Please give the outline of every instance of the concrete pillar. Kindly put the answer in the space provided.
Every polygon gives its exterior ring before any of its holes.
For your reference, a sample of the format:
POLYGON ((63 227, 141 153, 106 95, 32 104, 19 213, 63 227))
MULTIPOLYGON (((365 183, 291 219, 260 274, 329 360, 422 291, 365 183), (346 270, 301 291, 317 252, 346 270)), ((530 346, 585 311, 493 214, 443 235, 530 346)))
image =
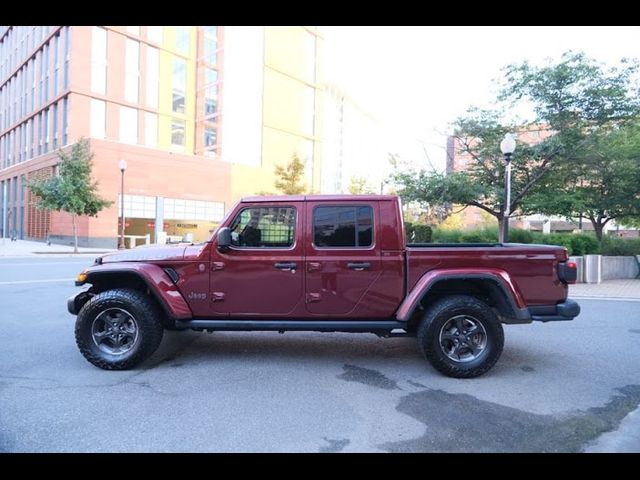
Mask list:
POLYGON ((584 255, 584 283, 593 283, 598 284, 602 282, 602 255, 584 255))
POLYGON ((576 283, 584 283, 584 257, 582 256, 571 256, 570 255, 569 260, 575 262, 577 267, 577 278, 576 283))
POLYGON ((156 214, 154 232, 154 243, 158 243, 159 238, 163 237, 162 233, 164 230, 163 226, 164 222, 164 198, 157 195, 156 200, 156 214))
POLYGON ((3 236, 2 234, 3 240, 6 236, 7 228, 7 221, 8 199, 8 194, 7 190, 8 184, 8 179, 3 182, 3 191, 1 192, 3 200, 2 203, 2 213, 1 211, 2 219, 2 228, 3 236))

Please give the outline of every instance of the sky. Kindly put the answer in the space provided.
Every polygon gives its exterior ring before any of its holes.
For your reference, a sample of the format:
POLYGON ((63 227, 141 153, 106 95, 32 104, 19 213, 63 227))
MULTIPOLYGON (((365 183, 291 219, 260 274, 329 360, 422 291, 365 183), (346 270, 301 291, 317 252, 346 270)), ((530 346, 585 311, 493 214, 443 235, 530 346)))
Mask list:
MULTIPOLYGON (((451 130, 449 124, 473 105, 486 106, 495 97, 496 89, 492 81, 499 77, 504 66, 526 60, 534 64, 542 64, 547 58, 558 59, 566 50, 581 51, 601 62, 612 65, 623 57, 640 58, 640 27, 439 27, 390 27, 343 26, 339 27, 320 27, 325 39, 324 46, 325 78, 341 86, 357 104, 398 132, 398 143, 408 143, 400 139, 415 138, 424 143, 429 159, 436 167, 444 168, 446 135, 451 130)), ((424 153, 412 147, 400 148, 403 155, 410 156, 419 164, 426 161, 424 153)))

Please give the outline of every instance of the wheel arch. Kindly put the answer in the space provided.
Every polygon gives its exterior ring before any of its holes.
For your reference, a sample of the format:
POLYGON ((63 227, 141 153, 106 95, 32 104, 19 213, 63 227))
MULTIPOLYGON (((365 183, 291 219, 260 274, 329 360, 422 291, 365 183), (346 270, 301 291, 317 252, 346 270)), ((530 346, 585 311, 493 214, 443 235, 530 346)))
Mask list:
MULTIPOLYGON (((109 267, 101 266, 91 268, 86 271, 87 275, 85 282, 92 285, 92 293, 96 294, 105 291, 116 288, 128 288, 144 292, 152 298, 168 319, 175 320, 184 320, 192 318, 192 313, 187 303, 169 275, 159 266, 146 264, 117 264, 109 267)), ((78 300, 86 301, 86 297, 79 296, 78 300)))
POLYGON ((515 288, 508 273, 501 270, 497 271, 484 271, 476 272, 454 271, 434 271, 426 273, 416 284, 412 291, 407 296, 398 310, 396 316, 399 321, 407 322, 410 327, 415 326, 421 317, 421 313, 430 305, 442 298, 454 295, 465 295, 475 297, 495 309, 502 323, 531 323, 531 317, 521 297, 515 288))

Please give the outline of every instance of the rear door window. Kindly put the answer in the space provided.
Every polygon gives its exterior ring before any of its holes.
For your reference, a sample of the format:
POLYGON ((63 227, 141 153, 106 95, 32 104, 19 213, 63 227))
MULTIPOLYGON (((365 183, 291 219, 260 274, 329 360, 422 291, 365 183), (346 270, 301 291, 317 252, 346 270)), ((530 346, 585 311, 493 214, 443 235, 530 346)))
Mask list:
POLYGON ((373 210, 371 206, 321 206, 314 209, 313 222, 314 246, 321 248, 333 248, 337 247, 346 248, 371 247, 373 243, 373 210))

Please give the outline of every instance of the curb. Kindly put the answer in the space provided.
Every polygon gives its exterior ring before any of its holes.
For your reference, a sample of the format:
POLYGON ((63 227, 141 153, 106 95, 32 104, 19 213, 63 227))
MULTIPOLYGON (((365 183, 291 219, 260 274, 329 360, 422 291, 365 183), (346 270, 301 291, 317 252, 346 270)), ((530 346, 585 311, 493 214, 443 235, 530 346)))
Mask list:
POLYGON ((599 295, 584 296, 570 295, 569 298, 577 300, 594 300, 617 301, 621 301, 640 302, 640 297, 620 297, 598 296, 599 295))

